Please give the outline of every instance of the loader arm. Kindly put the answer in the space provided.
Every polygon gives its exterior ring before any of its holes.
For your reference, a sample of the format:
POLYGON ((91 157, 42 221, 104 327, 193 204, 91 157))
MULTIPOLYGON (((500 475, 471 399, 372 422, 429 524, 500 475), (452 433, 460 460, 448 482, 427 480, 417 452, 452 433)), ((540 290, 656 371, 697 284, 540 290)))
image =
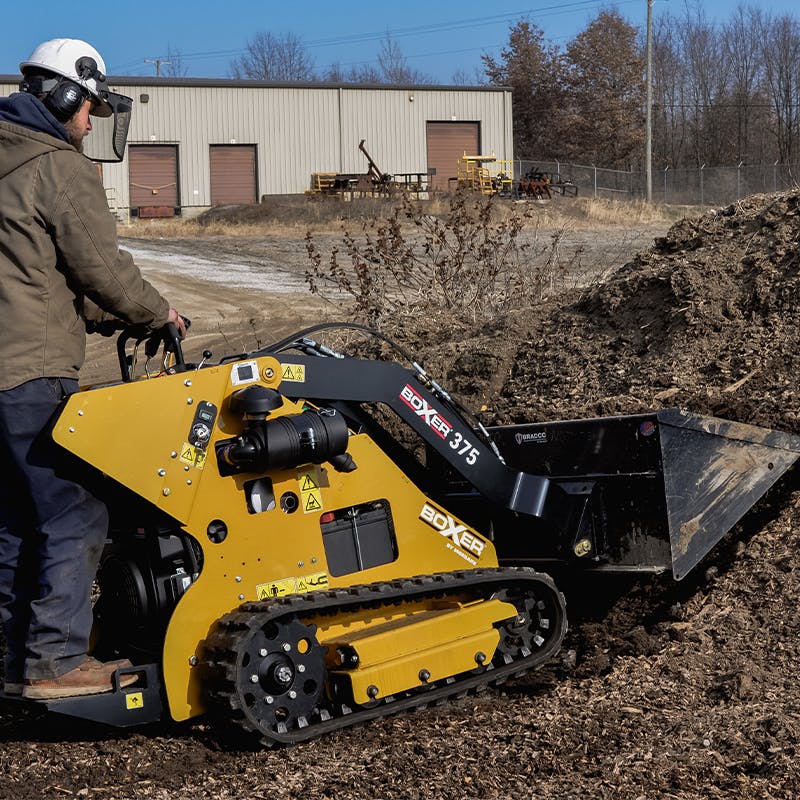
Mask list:
POLYGON ((566 496, 561 488, 546 477, 512 469, 488 446, 451 403, 434 393, 423 383, 420 374, 397 363, 344 358, 332 358, 281 354, 280 358, 284 367, 284 375, 303 375, 303 382, 284 379, 279 386, 279 392, 293 400, 303 399, 330 404, 353 403, 382 403, 389 407, 480 494, 495 504, 510 511, 550 520, 559 526, 566 496))

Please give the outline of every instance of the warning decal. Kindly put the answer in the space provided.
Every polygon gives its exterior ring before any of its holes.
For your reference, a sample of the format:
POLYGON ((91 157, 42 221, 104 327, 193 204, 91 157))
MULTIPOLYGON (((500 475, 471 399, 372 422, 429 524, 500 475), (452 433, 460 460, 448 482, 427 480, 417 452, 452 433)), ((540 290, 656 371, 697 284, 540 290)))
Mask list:
POLYGON ((305 365, 293 364, 281 364, 281 376, 283 381, 298 382, 305 382, 305 365))
POLYGON ((309 492, 304 494, 303 499, 303 507, 304 513, 309 513, 320 510, 322 509, 322 505, 317 493, 309 492))
POLYGON ((206 452, 203 450, 185 442, 180 451, 180 460, 184 463, 191 465, 198 469, 203 469, 204 463, 206 459, 206 452))
POLYGON ((260 584, 256 586, 256 595, 258 600, 263 600, 295 593, 296 591, 296 578, 286 578, 270 583, 260 584))
POLYGON ((326 588, 328 584, 328 577, 326 572, 319 572, 307 576, 287 578, 268 583, 256 585, 257 600, 267 600, 273 598, 295 593, 303 593, 326 588))
POLYGON ((320 482, 315 470, 314 472, 302 472, 298 473, 298 483, 300 491, 302 507, 304 513, 311 513, 321 511, 323 507, 321 491, 319 484, 320 482))
POLYGON ((143 708, 143 694, 140 692, 133 692, 126 695, 125 700, 127 710, 135 710, 143 708))
POLYGON ((299 473, 300 489, 303 492, 314 490, 319 488, 314 476, 309 473, 299 473))
POLYGON ((328 578, 327 573, 322 572, 302 577, 297 579, 297 592, 307 592, 326 588, 328 585, 328 578))

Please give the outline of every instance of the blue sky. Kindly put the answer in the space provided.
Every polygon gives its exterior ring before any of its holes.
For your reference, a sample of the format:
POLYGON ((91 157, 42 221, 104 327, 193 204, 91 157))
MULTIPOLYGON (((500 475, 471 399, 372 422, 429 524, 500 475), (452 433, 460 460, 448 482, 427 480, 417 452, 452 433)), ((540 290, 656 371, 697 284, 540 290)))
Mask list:
MULTIPOLYGON (((13 74, 39 41, 60 36, 86 39, 103 54, 109 75, 155 75, 155 65, 144 60, 164 58, 170 50, 180 52, 189 77, 229 77, 231 61, 243 51, 249 38, 256 32, 293 33, 302 39, 319 70, 338 62, 346 71, 352 65, 374 62, 387 30, 401 47, 410 67, 448 84, 458 69, 472 78, 484 52, 497 56, 507 40, 510 24, 526 16, 543 28, 547 38, 563 46, 604 8, 614 7, 633 24, 644 26, 648 0, 508 0, 465 0, 380 2, 287 0, 141 0, 120 6, 47 0, 31 6, 6 0, 0 32, 0 74, 13 74)), ((708 20, 726 21, 736 4, 722 0, 689 0, 703 8, 708 20)), ((788 13, 797 17, 796 0, 744 3, 777 14, 788 13)), ((654 0, 654 14, 681 14, 687 0, 654 0)))

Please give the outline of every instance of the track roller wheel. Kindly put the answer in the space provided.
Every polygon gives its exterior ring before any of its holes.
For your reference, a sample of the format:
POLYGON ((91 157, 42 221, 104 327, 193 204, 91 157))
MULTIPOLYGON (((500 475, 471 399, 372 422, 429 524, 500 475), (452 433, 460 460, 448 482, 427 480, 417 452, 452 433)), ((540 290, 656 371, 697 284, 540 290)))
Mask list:
POLYGON ((218 652, 221 644, 227 651, 225 659, 227 682, 233 693, 222 692, 230 709, 238 709, 245 719, 235 720, 246 730, 269 735, 274 733, 283 734, 305 728, 311 723, 329 717, 328 711, 320 707, 323 697, 325 677, 324 649, 315 638, 316 628, 302 623, 297 619, 268 620, 264 614, 249 615, 244 626, 230 626, 214 645, 218 652))
POLYGON ((509 588, 501 591, 496 595, 499 599, 514 604, 519 612, 517 616, 508 620, 499 628, 500 636, 495 661, 510 662, 511 657, 527 656, 536 652, 550 640, 554 632, 560 630, 563 624, 563 608, 553 601, 553 596, 546 594, 539 596, 528 590, 509 588))

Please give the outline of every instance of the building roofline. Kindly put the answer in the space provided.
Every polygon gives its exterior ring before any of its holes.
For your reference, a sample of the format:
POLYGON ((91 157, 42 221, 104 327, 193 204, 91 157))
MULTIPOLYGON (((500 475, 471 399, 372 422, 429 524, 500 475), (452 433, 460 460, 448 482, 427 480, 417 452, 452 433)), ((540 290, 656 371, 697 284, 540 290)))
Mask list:
MULTIPOLYGON (((225 78, 191 78, 140 76, 108 76, 108 83, 113 86, 174 87, 268 89, 266 88, 347 89, 423 91, 427 90, 446 91, 479 91, 486 92, 511 91, 509 86, 475 86, 424 84, 387 84, 334 82, 279 82, 246 80, 225 78)), ((0 83, 18 83, 21 77, 17 75, 0 75, 0 83)))

